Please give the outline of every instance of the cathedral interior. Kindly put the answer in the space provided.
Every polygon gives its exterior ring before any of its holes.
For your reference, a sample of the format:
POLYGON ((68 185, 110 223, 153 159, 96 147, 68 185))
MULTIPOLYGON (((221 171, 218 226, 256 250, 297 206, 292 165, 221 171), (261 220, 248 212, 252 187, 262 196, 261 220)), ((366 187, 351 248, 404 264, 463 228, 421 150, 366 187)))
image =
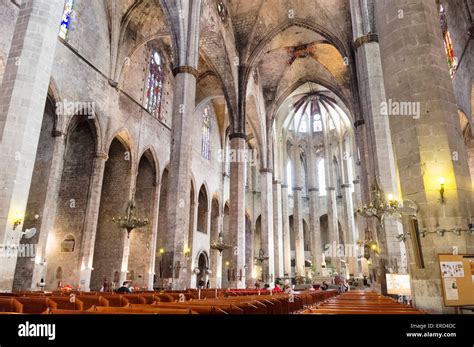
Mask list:
POLYGON ((416 307, 431 313, 455 313, 443 300, 454 288, 445 288, 439 255, 474 255, 474 206, 472 202, 474 173, 474 146, 472 126, 474 105, 474 2, 470 0, 63 0, 0 0, 0 292, 53 291, 66 286, 85 291, 100 291, 106 280, 116 289, 129 280, 137 290, 233 289, 265 288, 271 290, 277 285, 310 286, 343 278, 356 287, 365 286, 382 295, 393 294, 395 279, 407 279, 408 296, 416 307))

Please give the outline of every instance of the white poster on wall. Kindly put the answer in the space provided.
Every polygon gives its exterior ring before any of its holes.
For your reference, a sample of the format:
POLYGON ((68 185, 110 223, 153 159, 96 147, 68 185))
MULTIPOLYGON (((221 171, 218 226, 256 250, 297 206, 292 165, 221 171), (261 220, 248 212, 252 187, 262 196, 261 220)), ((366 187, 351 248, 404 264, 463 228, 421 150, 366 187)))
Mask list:
POLYGON ((446 278, 451 277, 464 277, 464 272, 463 263, 461 262, 441 262, 441 267, 442 277, 446 278))
POLYGON ((444 282, 446 297, 447 300, 459 300, 459 296, 456 278, 444 278, 444 282))

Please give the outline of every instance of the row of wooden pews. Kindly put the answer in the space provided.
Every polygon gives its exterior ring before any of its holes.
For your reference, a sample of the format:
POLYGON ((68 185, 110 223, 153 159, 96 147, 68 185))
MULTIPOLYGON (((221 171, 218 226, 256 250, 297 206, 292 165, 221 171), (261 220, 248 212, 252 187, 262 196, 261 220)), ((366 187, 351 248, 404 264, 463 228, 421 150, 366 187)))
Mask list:
POLYGON ((90 293, 79 292, 71 293, 19 293, 12 295, 0 295, 0 314, 139 314, 174 314, 178 315, 189 314, 211 314, 215 315, 238 314, 291 314, 300 312, 305 309, 338 294, 336 291, 310 291, 292 294, 288 294, 257 291, 247 291, 243 292, 223 290, 210 290, 202 291, 190 290, 177 292, 146 292, 129 294, 101 293, 94 292, 90 293))
POLYGON ((373 292, 357 291, 351 291, 328 299, 319 303, 313 307, 307 309, 302 312, 304 314, 378 314, 386 315, 385 314, 393 315, 406 314, 412 315, 423 314, 426 313, 413 307, 399 303, 391 298, 383 296, 373 292))

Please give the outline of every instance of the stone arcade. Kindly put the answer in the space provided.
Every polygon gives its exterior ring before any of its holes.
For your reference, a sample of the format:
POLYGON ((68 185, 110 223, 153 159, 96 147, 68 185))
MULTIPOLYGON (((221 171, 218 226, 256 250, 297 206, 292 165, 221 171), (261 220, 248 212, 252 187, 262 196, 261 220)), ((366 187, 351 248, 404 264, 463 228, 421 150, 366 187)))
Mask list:
POLYGON ((443 305, 438 253, 474 253, 472 182, 474 175, 474 144, 471 126, 474 105, 472 23, 474 8, 472 0, 312 0, 290 1, 266 0, 0 0, 0 249, 31 249, 35 252, 1 252, 0 292, 50 290, 67 285, 87 291, 100 289, 105 278, 116 286, 129 279, 135 287, 185 289, 204 283, 213 288, 244 288, 291 278, 299 282, 319 282, 337 274, 347 278, 367 276, 373 289, 386 294, 385 273, 409 274, 415 306, 430 312, 454 312, 443 305), (137 218, 150 220, 128 234, 111 221, 125 216, 130 203, 135 202, 137 218), (369 218, 356 211, 378 196, 392 210, 400 209, 402 214, 384 212, 381 218, 369 218), (212 247, 221 235, 226 246, 221 252, 212 247), (25 231, 34 228, 36 233, 25 238, 25 231))

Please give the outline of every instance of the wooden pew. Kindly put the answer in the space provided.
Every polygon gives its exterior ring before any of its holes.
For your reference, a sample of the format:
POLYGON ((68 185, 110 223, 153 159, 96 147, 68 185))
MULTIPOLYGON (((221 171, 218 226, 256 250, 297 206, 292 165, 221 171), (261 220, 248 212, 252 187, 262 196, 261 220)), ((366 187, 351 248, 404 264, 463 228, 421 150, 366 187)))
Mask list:
POLYGON ((391 298, 382 296, 375 293, 359 292, 349 292, 328 299, 320 303, 316 306, 303 311, 304 314, 423 314, 424 312, 409 306, 403 305, 391 298))
POLYGON ((229 313, 215 306, 198 305, 177 303, 172 303, 165 305, 160 305, 159 303, 152 305, 136 304, 132 304, 128 307, 135 309, 158 309, 156 308, 165 309, 184 309, 182 308, 191 309, 199 314, 214 315, 216 314, 221 315, 225 315, 229 313))
POLYGON ((75 298, 74 302, 71 302, 71 298, 68 296, 52 296, 48 298, 57 304, 57 309, 66 310, 84 310, 84 303, 80 300, 76 298, 75 298))
POLYGON ((44 312, 49 308, 57 309, 57 304, 53 301, 46 297, 17 297, 15 300, 19 301, 23 306, 23 313, 36 314, 40 314, 44 312))
POLYGON ((109 304, 108 300, 103 297, 99 296, 91 295, 79 295, 81 296, 76 296, 76 300, 80 300, 82 302, 83 306, 83 310, 87 310, 91 308, 93 306, 109 306, 109 304))
POLYGON ((95 306, 88 310, 94 312, 100 312, 112 314, 120 313, 131 314, 160 314, 175 315, 179 315, 198 314, 198 313, 188 308, 139 308, 121 307, 117 307, 95 306))
POLYGON ((100 295, 100 297, 101 297, 108 301, 108 305, 104 305, 104 306, 117 307, 123 307, 128 306, 130 302, 129 301, 124 295, 118 294, 112 294, 110 295, 100 295))
POLYGON ((0 297, 0 312, 7 313, 23 313, 23 304, 17 300, 13 297, 0 297))

